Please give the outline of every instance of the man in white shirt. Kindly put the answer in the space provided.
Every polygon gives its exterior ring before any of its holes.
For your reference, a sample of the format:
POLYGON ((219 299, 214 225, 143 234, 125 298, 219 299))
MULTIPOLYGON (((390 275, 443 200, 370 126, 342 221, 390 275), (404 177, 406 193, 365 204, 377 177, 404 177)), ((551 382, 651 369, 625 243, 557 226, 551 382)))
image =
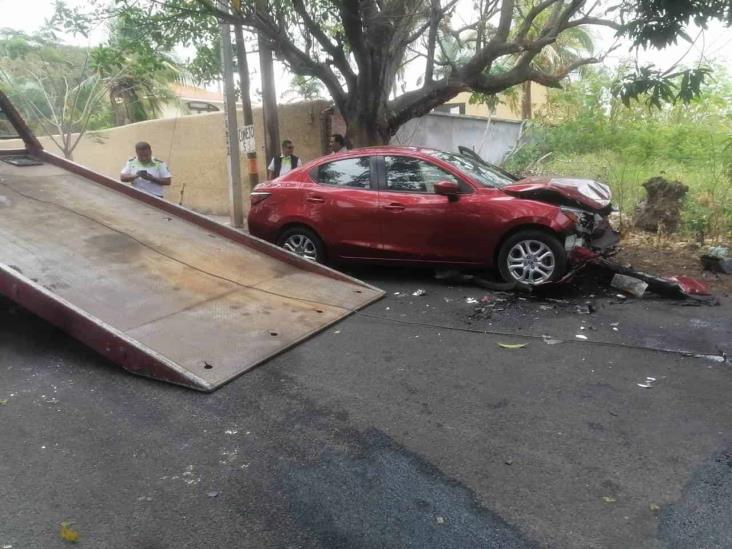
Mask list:
POLYGON ((273 158, 268 167, 268 179, 273 179, 286 174, 287 173, 302 165, 301 160, 293 154, 295 148, 291 140, 284 140, 282 143, 282 155, 273 158))
POLYGON ((164 187, 171 185, 172 177, 165 163, 157 158, 153 158, 150 144, 146 142, 140 142, 135 145, 136 156, 131 158, 127 161, 120 174, 120 180, 123 182, 131 182, 132 186, 156 197, 163 198, 164 194, 164 187))
POLYGON ((344 136, 336 133, 331 135, 329 142, 329 146, 332 154, 347 152, 346 142, 344 136))

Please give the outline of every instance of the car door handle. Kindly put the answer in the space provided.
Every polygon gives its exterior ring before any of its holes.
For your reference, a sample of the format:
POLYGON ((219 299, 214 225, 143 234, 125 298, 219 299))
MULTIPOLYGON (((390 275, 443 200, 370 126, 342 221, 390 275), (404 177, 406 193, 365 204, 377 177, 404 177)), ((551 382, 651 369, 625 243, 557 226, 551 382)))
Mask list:
POLYGON ((323 203, 325 202, 324 198, 321 197, 316 195, 310 195, 312 196, 308 196, 306 200, 311 203, 323 203))
POLYGON ((384 210, 385 209, 393 211, 403 211, 405 208, 405 206, 399 203, 391 203, 389 204, 384 206, 384 210))

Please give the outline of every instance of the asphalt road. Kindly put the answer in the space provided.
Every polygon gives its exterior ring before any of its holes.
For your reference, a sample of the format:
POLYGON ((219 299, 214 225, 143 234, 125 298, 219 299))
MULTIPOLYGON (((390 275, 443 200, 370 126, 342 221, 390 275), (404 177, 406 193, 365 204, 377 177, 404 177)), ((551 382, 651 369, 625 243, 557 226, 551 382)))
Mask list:
POLYGON ((505 296, 469 286, 450 286, 418 272, 372 269, 353 273, 387 290, 388 297, 209 395, 128 375, 33 316, 0 299, 0 401, 0 482, 0 549, 68 547, 58 534, 60 522, 71 521, 80 535, 78 547, 121 549, 270 547, 559 548, 732 548, 732 370, 728 362, 686 356, 678 351, 710 355, 732 351, 731 300, 725 298, 721 307, 687 307, 665 300, 626 301, 600 291, 543 300, 505 296), (528 343, 521 349, 502 349, 497 343, 528 343), (652 388, 638 387, 649 376, 657 379, 652 388))

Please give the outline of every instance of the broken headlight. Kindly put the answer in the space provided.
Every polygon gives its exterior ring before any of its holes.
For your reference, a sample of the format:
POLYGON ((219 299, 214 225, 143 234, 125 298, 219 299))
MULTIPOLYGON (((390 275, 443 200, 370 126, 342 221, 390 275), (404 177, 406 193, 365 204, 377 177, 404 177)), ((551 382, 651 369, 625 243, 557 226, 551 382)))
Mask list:
POLYGON ((593 234, 596 224, 596 215, 593 213, 585 210, 565 206, 561 206, 560 210, 575 223, 576 229, 580 234, 593 234))

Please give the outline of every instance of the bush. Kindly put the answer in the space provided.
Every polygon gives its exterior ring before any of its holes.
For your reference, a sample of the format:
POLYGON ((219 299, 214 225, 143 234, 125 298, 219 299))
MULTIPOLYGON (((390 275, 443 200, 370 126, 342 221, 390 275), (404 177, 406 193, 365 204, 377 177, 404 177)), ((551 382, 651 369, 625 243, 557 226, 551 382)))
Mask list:
POLYGON ((507 168, 520 173, 530 167, 536 173, 592 178, 606 182, 612 187, 617 204, 624 214, 630 214, 643 195, 642 182, 654 176, 678 179, 691 188, 685 205, 683 231, 701 238, 728 238, 732 232, 732 137, 732 83, 724 72, 719 69, 715 74, 716 80, 705 88, 701 97, 688 105, 668 106, 660 110, 650 110, 638 101, 627 108, 609 94, 616 75, 602 70, 587 73, 581 80, 567 84, 564 90, 550 90, 548 112, 531 124, 527 132, 525 144, 506 163, 507 168), (548 154, 538 165, 536 161, 548 154))

